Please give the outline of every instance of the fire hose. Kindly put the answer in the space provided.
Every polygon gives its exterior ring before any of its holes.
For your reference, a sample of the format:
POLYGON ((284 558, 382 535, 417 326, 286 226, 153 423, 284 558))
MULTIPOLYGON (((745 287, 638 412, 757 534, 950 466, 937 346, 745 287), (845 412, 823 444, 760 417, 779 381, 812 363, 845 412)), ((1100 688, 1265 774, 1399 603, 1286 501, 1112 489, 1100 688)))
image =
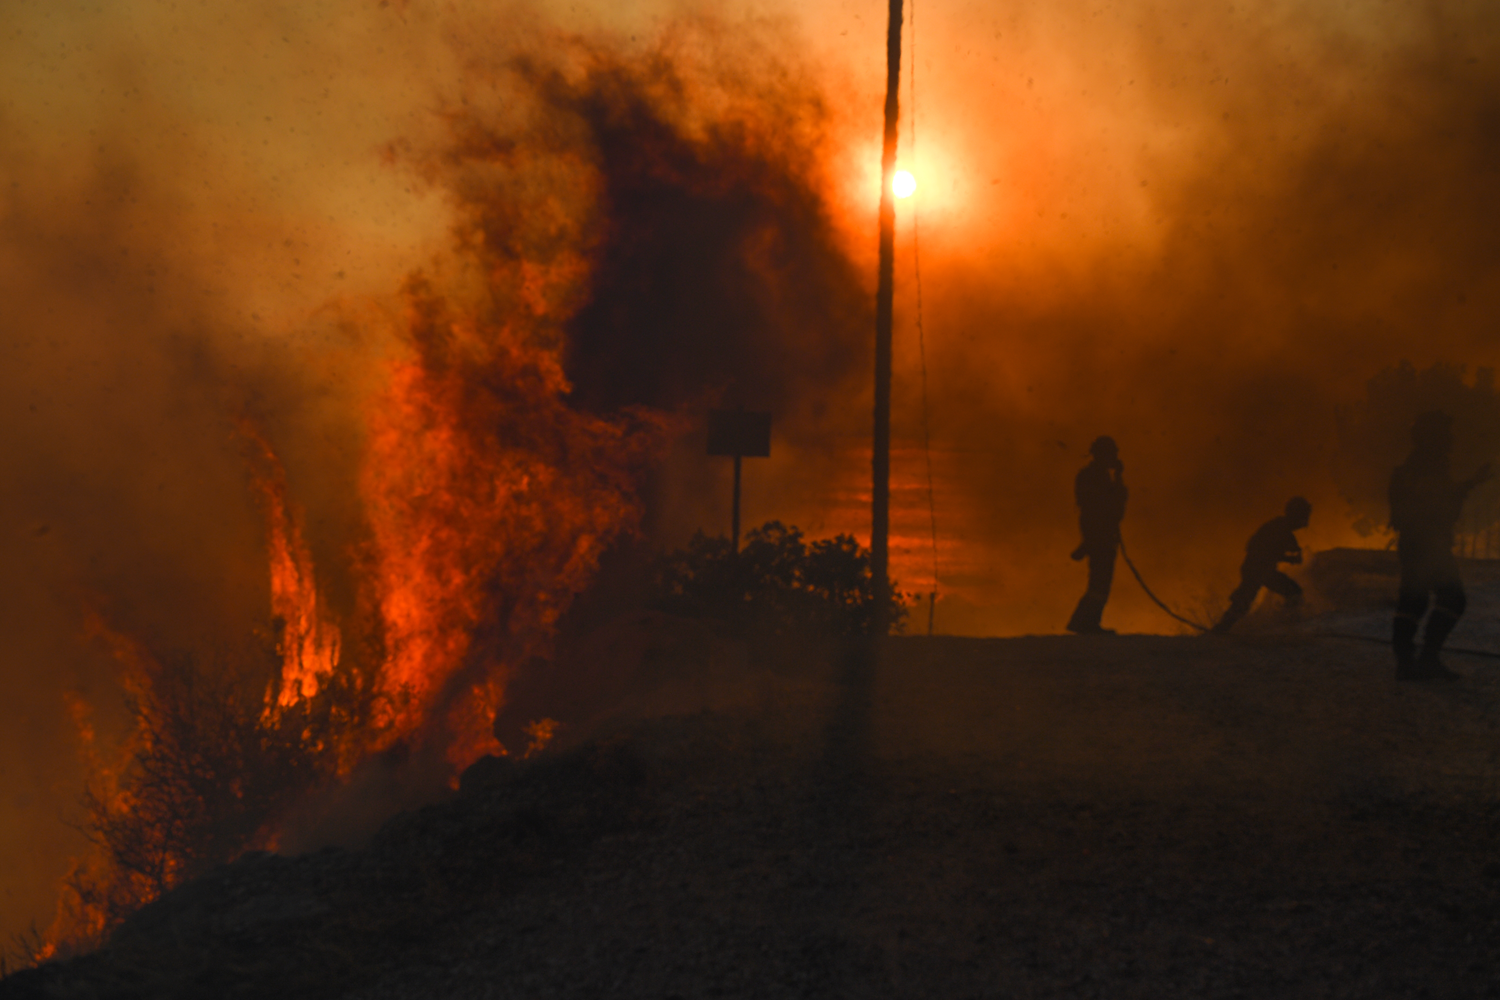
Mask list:
POLYGON ((1129 556, 1124 544, 1122 536, 1119 544, 1120 552, 1126 564, 1145 593, 1157 606, 1172 618, 1201 632, 1207 632, 1209 627, 1184 617, 1173 610, 1152 591, 1129 556))
MULTIPOLYGON (((1151 590, 1130 558, 1121 538, 1120 553, 1126 564, 1145 593, 1157 606, 1172 618, 1202 632, 1208 632, 1208 627, 1187 618, 1174 611, 1151 590)), ((1370 642, 1389 646, 1389 640, 1377 637, 1350 633, 1326 632, 1316 632, 1311 634, 1318 637, 1370 642)), ((1444 645, 1443 651, 1447 653, 1483 658, 1500 660, 1500 652, 1444 645)))

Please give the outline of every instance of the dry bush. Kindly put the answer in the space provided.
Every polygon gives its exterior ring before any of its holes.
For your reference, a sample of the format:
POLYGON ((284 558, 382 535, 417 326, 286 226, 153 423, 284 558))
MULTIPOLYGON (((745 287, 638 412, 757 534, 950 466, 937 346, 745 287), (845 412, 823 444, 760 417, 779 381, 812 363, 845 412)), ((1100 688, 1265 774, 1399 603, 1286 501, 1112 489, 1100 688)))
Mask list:
POLYGON ((278 819, 316 786, 329 782, 370 737, 373 706, 370 683, 356 670, 342 670, 326 680, 315 697, 276 710, 281 660, 274 641, 261 641, 232 656, 179 655, 160 660, 129 682, 128 704, 136 726, 127 745, 127 760, 119 772, 96 775, 85 793, 85 830, 99 850, 93 864, 76 869, 68 881, 71 915, 61 943, 69 951, 96 943, 125 917, 178 884, 250 850, 271 847, 278 819))
MULTIPOLYGON (((876 596, 868 552, 848 534, 806 543, 800 530, 774 521, 749 531, 740 552, 735 553, 728 538, 696 533, 687 546, 663 557, 658 568, 654 605, 669 614, 722 620, 740 631, 774 635, 805 634, 852 636, 869 634, 874 620, 876 596)), ((902 595, 888 582, 885 597, 890 603, 892 631, 901 631, 907 611, 902 595)))

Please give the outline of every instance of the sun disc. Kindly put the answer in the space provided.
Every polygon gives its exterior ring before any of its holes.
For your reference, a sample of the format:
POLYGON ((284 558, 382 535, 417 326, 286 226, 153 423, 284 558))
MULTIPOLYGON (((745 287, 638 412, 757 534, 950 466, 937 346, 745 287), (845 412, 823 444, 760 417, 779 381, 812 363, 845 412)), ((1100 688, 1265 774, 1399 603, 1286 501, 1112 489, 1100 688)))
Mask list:
POLYGON ((897 170, 894 175, 892 181, 893 192, 897 198, 907 198, 913 194, 916 188, 916 180, 910 172, 905 170, 897 170))

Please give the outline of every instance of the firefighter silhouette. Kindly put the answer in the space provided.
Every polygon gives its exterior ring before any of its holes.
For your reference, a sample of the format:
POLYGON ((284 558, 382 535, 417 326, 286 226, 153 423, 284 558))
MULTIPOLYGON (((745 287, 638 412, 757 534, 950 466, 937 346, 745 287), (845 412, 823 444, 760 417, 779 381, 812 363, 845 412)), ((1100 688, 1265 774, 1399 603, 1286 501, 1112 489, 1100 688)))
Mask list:
POLYGON ((1390 525, 1398 534, 1397 548, 1401 571, 1398 602, 1392 632, 1398 680, 1454 679, 1458 676, 1442 663, 1439 652, 1466 607, 1466 597, 1453 550, 1455 527, 1468 493, 1491 476, 1489 463, 1462 484, 1451 479, 1452 418, 1439 410, 1419 414, 1412 427, 1412 450, 1406 461, 1394 470, 1389 487, 1390 525), (1415 638, 1422 618, 1427 613, 1430 595, 1436 598, 1427 620, 1419 657, 1415 638))
POLYGON ((1287 501, 1282 515, 1272 518, 1255 531, 1246 545, 1246 555, 1241 567, 1241 582, 1230 598, 1230 606, 1211 631, 1227 632, 1249 611, 1263 587, 1284 597, 1287 608, 1295 608, 1300 604, 1303 592, 1298 583, 1277 568, 1281 563, 1298 564, 1302 563, 1302 550, 1294 533, 1308 525, 1311 511, 1311 503, 1299 496, 1287 501))
POLYGON ((1115 441, 1110 436, 1100 436, 1089 448, 1093 460, 1079 472, 1075 480, 1075 498, 1078 506, 1082 541, 1072 554, 1074 561, 1087 559, 1089 567, 1087 588, 1066 627, 1069 631, 1079 634, 1113 633, 1101 626, 1101 617, 1110 593, 1116 557, 1120 542, 1120 525, 1125 509, 1128 492, 1123 480, 1123 468, 1115 441))

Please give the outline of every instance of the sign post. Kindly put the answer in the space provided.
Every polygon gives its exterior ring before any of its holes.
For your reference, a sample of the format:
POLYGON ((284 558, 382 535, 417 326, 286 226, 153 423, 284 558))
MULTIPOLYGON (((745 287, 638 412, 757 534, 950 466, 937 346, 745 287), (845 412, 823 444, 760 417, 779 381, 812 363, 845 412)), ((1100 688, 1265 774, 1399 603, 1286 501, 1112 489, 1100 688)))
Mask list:
POLYGON ((711 456, 732 456, 734 460, 734 478, 732 516, 732 551, 737 553, 740 530, 741 481, 741 457, 769 457, 771 413, 737 410, 712 410, 709 415, 707 453, 711 456))

